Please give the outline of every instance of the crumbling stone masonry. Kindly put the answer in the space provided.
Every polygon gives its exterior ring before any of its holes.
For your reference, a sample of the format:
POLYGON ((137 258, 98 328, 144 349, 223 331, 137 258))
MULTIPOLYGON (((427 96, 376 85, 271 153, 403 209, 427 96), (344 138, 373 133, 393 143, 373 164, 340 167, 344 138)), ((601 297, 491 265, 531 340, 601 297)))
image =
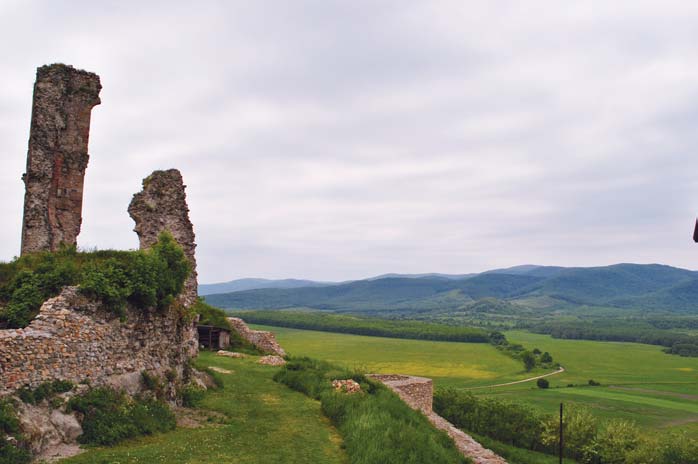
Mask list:
POLYGON ((277 342, 273 333, 268 331, 251 330, 241 318, 229 317, 228 320, 235 331, 244 339, 262 351, 282 357, 286 356, 286 352, 277 342))
POLYGON ((433 383, 431 379, 427 378, 413 376, 386 374, 388 375, 372 374, 368 377, 370 377, 381 382, 400 396, 402 400, 414 409, 419 410, 426 414, 432 413, 433 395, 433 383))
POLYGON ((506 460, 492 451, 485 448, 471 437, 437 414, 432 410, 433 398, 433 383, 431 379, 413 376, 389 374, 369 374, 368 377, 380 381, 399 396, 404 402, 412 408, 423 413, 434 427, 446 433, 453 441, 457 448, 464 456, 470 458, 474 464, 507 464, 506 460))
POLYGON ((181 173, 175 169, 163 171, 156 171, 143 180, 143 190, 134 196, 127 210, 136 224, 134 231, 138 234, 141 249, 149 248, 156 243, 160 234, 164 231, 169 231, 182 248, 191 265, 192 271, 185 283, 180 300, 185 306, 189 306, 197 301, 198 293, 195 251, 196 247, 193 227, 188 215, 189 211, 186 200, 185 187, 181 173))
MULTIPOLYGON (((173 370, 182 375, 189 358, 196 355, 198 348, 196 325, 181 308, 195 303, 197 290, 194 234, 188 211, 182 178, 177 170, 155 172, 145 180, 143 192, 136 194, 128 210, 135 221, 142 249, 152 246, 162 231, 168 230, 184 250, 194 270, 186 282, 186 288, 177 304, 165 311, 126 308, 126 320, 122 320, 103 304, 82 296, 76 287, 65 287, 59 295, 44 302, 37 317, 24 329, 0 330, 0 396, 12 393, 22 386, 35 387, 44 382, 60 379, 78 382, 88 379, 92 385, 108 384, 135 393, 140 387, 140 375, 143 370, 158 372, 173 370)), ((62 244, 75 244, 80 228, 83 178, 88 159, 87 150, 91 109, 99 103, 100 80, 97 75, 62 65, 40 67, 37 72, 27 168, 22 253, 55 250, 62 244)))
POLYGON ((81 227, 84 174, 89 160, 88 146, 91 112, 92 108, 100 103, 99 95, 101 86, 98 75, 61 64, 38 67, 35 81, 26 173, 22 176, 26 187, 22 236, 21 254, 42 251, 56 251, 61 244, 75 245, 81 227))
POLYGON ((125 322, 99 302, 88 299, 80 294, 75 287, 66 287, 58 297, 49 299, 42 305, 39 315, 24 329, 0 330, 0 395, 6 394, 26 385, 35 387, 45 382, 57 379, 70 380, 77 383, 88 379, 92 385, 110 384, 128 388, 129 382, 138 385, 142 370, 163 372, 168 369, 180 369, 188 361, 190 347, 186 338, 188 333, 187 321, 180 318, 174 308, 165 313, 128 308, 125 322))

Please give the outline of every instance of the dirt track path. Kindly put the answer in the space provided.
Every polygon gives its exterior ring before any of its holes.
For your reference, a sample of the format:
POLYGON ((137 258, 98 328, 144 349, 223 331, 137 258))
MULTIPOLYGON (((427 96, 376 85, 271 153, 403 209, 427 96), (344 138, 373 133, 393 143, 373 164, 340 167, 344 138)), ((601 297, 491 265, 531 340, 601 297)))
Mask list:
POLYGON ((560 368, 556 371, 538 376, 516 381, 492 385, 483 386, 468 388, 468 390, 487 388, 492 388, 497 387, 508 386, 517 384, 524 383, 551 376, 559 374, 565 371, 564 367, 560 366, 560 368))

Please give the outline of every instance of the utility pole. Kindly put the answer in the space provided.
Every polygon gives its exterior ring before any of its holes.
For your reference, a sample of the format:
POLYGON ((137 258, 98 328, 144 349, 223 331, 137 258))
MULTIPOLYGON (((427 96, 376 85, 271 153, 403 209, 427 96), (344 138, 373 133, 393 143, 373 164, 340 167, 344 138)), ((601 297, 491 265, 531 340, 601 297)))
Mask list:
POLYGON ((560 403, 559 416, 559 463, 562 464, 563 462, 563 403, 560 403))

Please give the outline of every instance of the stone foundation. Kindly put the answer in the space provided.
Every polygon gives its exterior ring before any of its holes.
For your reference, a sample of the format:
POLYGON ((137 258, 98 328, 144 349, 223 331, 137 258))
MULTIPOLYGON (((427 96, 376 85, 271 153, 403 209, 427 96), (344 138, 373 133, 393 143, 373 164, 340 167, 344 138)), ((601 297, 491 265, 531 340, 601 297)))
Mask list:
POLYGON ((272 332, 265 331, 251 330, 241 318, 229 317, 228 320, 235 331, 245 340, 249 342, 262 351, 283 357, 286 356, 286 352, 277 342, 272 332))
POLYGON ((24 329, 0 330, 0 394, 8 394, 23 386, 36 387, 42 383, 58 379, 71 381, 78 383, 87 380, 93 385, 111 384, 126 387, 125 383, 138 383, 142 370, 163 372, 170 369, 181 370, 187 361, 195 339, 188 338, 192 323, 181 318, 174 308, 163 313, 152 310, 139 310, 128 307, 126 322, 120 322, 119 317, 99 303, 80 295, 76 287, 66 287, 59 296, 47 300, 42 306, 39 315, 24 329))

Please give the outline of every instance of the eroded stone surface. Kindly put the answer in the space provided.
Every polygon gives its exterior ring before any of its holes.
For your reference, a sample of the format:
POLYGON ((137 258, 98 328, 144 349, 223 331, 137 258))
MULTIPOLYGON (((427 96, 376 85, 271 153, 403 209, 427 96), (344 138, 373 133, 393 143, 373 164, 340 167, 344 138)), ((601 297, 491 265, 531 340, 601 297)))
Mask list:
POLYGON ((286 356, 286 352, 277 342, 273 333, 268 331, 251 330, 241 318, 229 317, 228 320, 235 331, 244 339, 262 351, 282 357, 286 356))
POLYGON ((146 249, 154 245, 163 231, 169 231, 182 248, 190 263, 192 270, 184 285, 184 289, 179 299, 186 307, 196 302, 198 296, 195 251, 196 246, 193 226, 189 218, 189 210, 186 199, 185 186, 180 172, 175 169, 156 171, 143 180, 143 190, 134 195, 128 209, 129 214, 136 224, 134 229, 139 238, 141 249, 146 249))
POLYGON ((36 387, 42 383, 58 379, 69 380, 77 383, 87 379, 93 385, 108 384, 129 390, 128 383, 137 383, 142 370, 162 372, 172 368, 181 369, 188 360, 191 341, 188 337, 190 322, 181 318, 174 308, 164 312, 127 308, 127 317, 125 322, 98 302, 86 298, 79 294, 76 287, 66 287, 58 297, 47 300, 42 306, 39 314, 28 327, 21 329, 0 330, 0 395, 9 393, 25 385, 36 387))
POLYGON ((506 460, 489 449, 484 447, 470 436, 459 429, 442 417, 432 411, 427 417, 434 427, 447 433, 454 442, 456 446, 463 455, 470 458, 474 464, 507 464, 506 460))
POLYGON ((433 383, 431 379, 427 378, 413 376, 388 374, 370 374, 369 377, 380 381, 398 394, 402 400, 414 409, 419 410, 426 414, 432 413, 433 393, 433 383))
POLYGON ((273 355, 266 355, 268 356, 264 356, 259 359, 258 363, 263 365, 278 366, 282 366, 286 364, 285 360, 279 356, 273 355))
POLYGON ((98 75, 61 64, 38 67, 35 84, 26 172, 23 177, 26 187, 21 254, 43 251, 56 251, 61 244, 74 245, 81 228, 84 175, 89 160, 88 143, 92 108, 100 103, 99 95, 101 86, 98 75))

